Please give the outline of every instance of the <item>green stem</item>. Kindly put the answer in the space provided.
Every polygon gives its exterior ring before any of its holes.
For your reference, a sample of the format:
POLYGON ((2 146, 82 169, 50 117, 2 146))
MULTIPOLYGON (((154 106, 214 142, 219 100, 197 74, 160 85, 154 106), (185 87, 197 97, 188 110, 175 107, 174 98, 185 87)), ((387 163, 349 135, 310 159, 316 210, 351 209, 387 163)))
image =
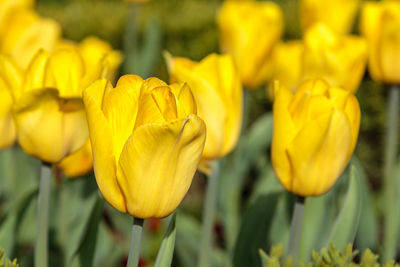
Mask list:
POLYGON ((295 204, 292 219, 289 239, 288 254, 289 256, 293 256, 294 262, 297 262, 298 257, 298 253, 300 242, 302 226, 304 211, 304 204, 305 200, 304 197, 297 196, 295 204))
POLYGON ((43 162, 41 167, 40 180, 38 202, 38 209, 37 218, 36 235, 34 257, 34 267, 48 267, 48 236, 49 214, 50 190, 52 169, 50 164, 43 162))
POLYGON ((389 90, 389 103, 387 117, 387 126, 385 140, 386 140, 384 168, 384 186, 383 190, 384 194, 384 237, 383 244, 382 259, 384 262, 395 257, 398 232, 397 218, 398 214, 395 213, 396 193, 396 183, 395 166, 398 149, 398 124, 399 102, 399 88, 396 86, 391 86, 389 90))
POLYGON ((130 244, 130 248, 128 258, 127 267, 137 267, 139 262, 140 254, 141 241, 142 237, 142 232, 144 220, 139 218, 133 218, 133 224, 132 228, 130 244))
POLYGON ((203 217, 201 237, 200 244, 200 252, 198 262, 198 267, 206 267, 210 266, 210 261, 213 245, 213 228, 215 215, 216 211, 217 201, 218 181, 219 171, 219 163, 216 161, 211 163, 212 165, 212 172, 208 180, 208 185, 206 190, 205 203, 203 210, 203 217))

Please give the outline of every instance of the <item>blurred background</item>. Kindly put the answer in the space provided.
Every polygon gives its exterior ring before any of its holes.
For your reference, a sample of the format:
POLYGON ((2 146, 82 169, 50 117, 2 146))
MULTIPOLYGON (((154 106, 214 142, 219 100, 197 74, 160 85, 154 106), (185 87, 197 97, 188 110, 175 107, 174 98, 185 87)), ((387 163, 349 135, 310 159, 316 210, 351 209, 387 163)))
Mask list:
MULTIPOLYGON (((228 185, 220 195, 219 210, 214 230, 218 246, 213 259, 216 266, 227 266, 233 257, 234 266, 259 266, 258 256, 249 252, 250 248, 263 248, 267 251, 271 245, 282 241, 278 227, 288 228, 293 197, 286 193, 275 198, 259 199, 266 190, 274 190, 280 186, 273 173, 269 161, 269 144, 261 126, 254 123, 261 118, 271 123, 271 117, 265 117, 266 113, 271 111, 271 103, 266 96, 265 87, 251 92, 248 125, 254 126, 249 131, 255 144, 246 145, 246 136, 237 149, 244 153, 233 152, 222 163, 225 167, 239 161, 242 165, 231 172, 222 174, 221 186, 228 185), (240 214, 247 214, 246 218, 253 218, 253 222, 248 222, 248 230, 256 220, 264 221, 270 225, 267 241, 257 240, 257 236, 264 230, 257 227, 251 235, 246 235, 246 230, 241 229, 240 214), (286 199, 280 207, 265 206, 266 215, 253 214, 252 208, 281 198, 286 199), (239 237, 249 248, 242 248, 229 239, 228 228, 232 223, 232 228, 240 232, 239 237), (238 207, 231 208, 229 203, 239 203, 238 207), (274 222, 265 217, 278 217, 274 222), (237 154, 244 158, 237 159, 237 154)), ((197 61, 211 53, 219 51, 218 33, 215 18, 222 1, 218 0, 151 0, 142 7, 135 20, 141 52, 136 55, 135 66, 129 67, 144 77, 155 76, 167 82, 168 72, 162 53, 165 49, 175 56, 183 56, 197 61), (153 53, 145 53, 147 48, 153 53)), ((382 185, 383 149, 383 136, 385 128, 386 92, 384 86, 372 81, 366 73, 357 95, 361 106, 362 116, 359 140, 355 153, 357 165, 362 163, 365 171, 365 186, 369 195, 367 209, 361 216, 360 229, 355 247, 361 249, 370 248, 378 252, 381 237, 382 197, 379 193, 382 185)), ((35 229, 35 195, 31 189, 36 186, 39 163, 14 147, 0 153, 0 169, 3 177, 11 177, 0 181, 0 240, 12 256, 18 257, 21 266, 28 266, 32 260, 35 229), (4 216, 6 210, 14 208, 3 204, 12 197, 14 193, 24 197, 18 203, 18 211, 12 221, 4 216), (29 162, 30 169, 18 168, 23 162, 29 162), (10 162, 11 155, 19 158, 19 162, 10 162), (24 183, 11 178, 24 177, 24 183)), ((123 50, 126 22, 130 13, 125 2, 118 0, 37 0, 36 9, 42 16, 52 18, 61 24, 65 38, 80 41, 91 34, 110 42, 115 49, 123 50)), ((54 234, 50 228, 51 266, 62 266, 66 259, 76 255, 77 245, 85 241, 80 234, 85 227, 94 205, 97 189, 93 173, 84 178, 66 180, 61 173, 53 186, 54 202, 68 207, 54 209, 50 225, 61 225, 62 232, 54 234), (60 243, 67 248, 62 250, 60 243)), ((201 215, 206 178, 198 173, 178 213, 178 232, 173 266, 195 266, 200 230, 201 215)), ((102 215, 96 247, 91 249, 95 256, 93 266, 124 266, 126 261, 131 220, 107 205, 102 215)), ((152 266, 166 226, 165 220, 148 220, 145 225, 146 233, 143 240, 141 266, 152 266)), ((302 38, 298 13, 298 0, 277 0, 283 11, 285 18, 284 40, 302 38)), ((333 191, 345 191, 340 185, 346 182, 341 179, 333 191)), ((83 266, 85 259, 77 258, 76 264, 83 266)), ((358 34, 357 19, 352 33, 358 34)), ((122 67, 119 74, 125 74, 122 67)))

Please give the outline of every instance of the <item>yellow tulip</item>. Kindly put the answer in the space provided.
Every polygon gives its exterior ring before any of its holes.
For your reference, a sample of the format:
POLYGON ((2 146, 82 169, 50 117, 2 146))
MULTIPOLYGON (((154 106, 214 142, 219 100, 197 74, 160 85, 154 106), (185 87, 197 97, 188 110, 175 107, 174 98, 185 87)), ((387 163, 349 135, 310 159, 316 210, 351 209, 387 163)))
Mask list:
MULTIPOLYGON (((14 103, 12 112, 17 131, 18 142, 25 152, 46 162, 57 163, 65 157, 83 146, 88 137, 87 121, 83 104, 81 97, 83 89, 93 82, 93 76, 90 70, 86 71, 82 58, 77 49, 60 49, 50 54, 41 49, 33 58, 25 72, 4 55, 0 60, 0 76, 6 84, 13 98, 14 103)), ((102 70, 100 69, 96 79, 101 77, 102 70)))
POLYGON ((272 147, 271 154, 273 167, 280 182, 288 191, 301 196, 317 196, 325 193, 331 188, 345 168, 354 150, 358 136, 360 120, 360 108, 356 97, 348 91, 337 87, 331 87, 326 81, 315 79, 317 80, 307 80, 300 85, 295 94, 290 90, 280 86, 278 81, 275 85, 275 99, 273 107, 273 117, 274 123, 272 147))
POLYGON ((8 26, 7 23, 9 12, 16 8, 22 7, 25 8, 29 8, 33 7, 35 1, 33 0, 0 0, 0 36, 2 36, 3 30, 4 28, 8 26))
POLYGON ((0 137, 1 135, 0 142, 0 150, 10 146, 15 143, 16 139, 16 128, 12 116, 12 112, 11 112, 13 104, 13 100, 11 95, 7 88, 7 85, 4 80, 0 78, 0 137))
POLYGON ((368 41, 369 47, 369 72, 374 79, 385 83, 396 84, 400 84, 400 2, 396 1, 385 1, 381 2, 365 2, 363 5, 361 17, 361 31, 368 41))
POLYGON ((205 121, 207 128, 207 134, 206 143, 203 154, 203 159, 207 161, 221 157, 232 151, 237 142, 240 132, 242 120, 242 88, 231 56, 211 54, 199 62, 194 62, 188 59, 182 58, 169 58, 168 63, 172 81, 182 82, 186 81, 192 90, 195 97, 199 116, 205 121))
POLYGON ((355 17, 361 1, 359 0, 331 0, 327 1, 323 0, 300 0, 300 17, 302 26, 304 31, 311 27, 315 24, 321 22, 327 25, 335 32, 339 34, 343 34, 351 32, 355 17))
MULTIPOLYGON (((99 73, 102 73, 102 77, 104 77, 114 81, 116 75, 119 67, 122 62, 122 53, 112 49, 111 45, 104 41, 95 37, 88 37, 78 44, 77 45, 72 42, 65 41, 65 40, 58 44, 57 48, 68 48, 72 49, 76 47, 82 56, 86 70, 90 70, 90 76, 95 79, 99 77, 99 73)), ((93 166, 92 151, 89 139, 85 143, 80 149, 63 159, 58 165, 69 178, 81 176, 91 171, 93 166)))
POLYGON ((15 62, 19 65, 20 68, 25 69, 28 65, 30 61, 39 49, 44 49, 51 52, 60 36, 61 32, 60 26, 54 20, 42 18, 32 10, 21 8, 16 8, 11 11, 7 17, 6 24, 1 34, 0 47, 0 53, 11 56, 15 62))
POLYGON ((94 83, 83 92, 83 99, 87 113, 90 138, 93 151, 96 180, 100 190, 105 199, 114 207, 122 212, 126 212, 137 218, 160 218, 165 217, 172 213, 180 203, 188 190, 201 157, 205 142, 206 131, 204 122, 196 115, 196 106, 194 98, 187 84, 174 84, 169 86, 165 83, 155 78, 144 80, 135 75, 126 75, 120 78, 114 89, 108 79, 100 79, 94 83))
POLYGON ((341 87, 353 93, 356 92, 364 74, 367 60, 367 45, 364 39, 356 36, 348 35, 338 35, 333 33, 328 27, 323 24, 316 24, 307 31, 303 41, 292 41, 278 45, 274 53, 274 72, 273 79, 278 81, 283 85, 293 91, 300 82, 307 79, 323 78, 334 86, 341 87))
POLYGON ((271 2, 260 2, 252 0, 247 0, 243 1, 225 1, 217 17, 220 34, 221 49, 224 53, 228 53, 232 54, 239 71, 243 85, 249 88, 254 89, 264 84, 267 80, 271 78, 272 66, 271 59, 273 48, 281 37, 283 29, 283 16, 279 6, 271 2))

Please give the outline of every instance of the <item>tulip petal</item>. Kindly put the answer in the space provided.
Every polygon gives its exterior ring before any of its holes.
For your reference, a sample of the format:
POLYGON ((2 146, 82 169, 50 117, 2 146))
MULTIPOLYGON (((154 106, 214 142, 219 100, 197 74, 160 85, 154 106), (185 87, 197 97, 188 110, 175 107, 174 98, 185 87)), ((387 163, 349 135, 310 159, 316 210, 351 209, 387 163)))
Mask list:
POLYGON ((15 105, 14 115, 18 131, 18 140, 22 148, 29 154, 39 158, 43 161, 55 163, 60 161, 64 157, 80 148, 84 144, 88 137, 88 131, 85 113, 81 99, 64 99, 60 98, 57 91, 53 89, 42 89, 40 90, 34 90, 24 93, 15 105))
POLYGON ((353 95, 351 93, 347 99, 346 105, 344 109, 344 111, 347 116, 350 123, 351 134, 352 138, 351 139, 351 143, 347 157, 347 160, 349 160, 354 150, 357 143, 358 136, 360 125, 361 113, 359 104, 356 97, 353 95))
POLYGON ((50 56, 49 53, 41 49, 35 55, 32 59, 25 73, 23 82, 22 87, 22 92, 26 92, 35 89, 40 89, 45 87, 45 77, 46 67, 50 56))
POLYGON ((84 86, 81 82, 84 76, 85 69, 83 60, 79 54, 75 49, 61 49, 54 52, 49 59, 46 70, 45 82, 44 86, 52 88, 57 88, 59 92, 61 97, 81 97, 82 93, 82 90, 84 86))
POLYGON ((112 90, 112 84, 106 79, 102 79, 95 82, 89 87, 83 91, 83 99, 86 110, 90 137, 94 160, 94 168, 96 180, 100 190, 103 196, 110 205, 122 212, 126 212, 126 206, 124 196, 118 183, 116 177, 116 162, 113 141, 111 128, 107 119, 102 111, 103 99, 105 94, 112 90))
POLYGON ((143 80, 139 77, 127 77, 123 76, 118 83, 117 88, 108 87, 109 89, 105 95, 102 106, 103 111, 110 127, 112 139, 113 139, 113 147, 116 163, 118 162, 119 156, 127 140, 132 133, 135 125, 138 108, 138 101, 140 93, 140 88, 143 82, 143 80))
POLYGON ((322 115, 317 119, 306 125, 298 134, 289 146, 287 150, 288 157, 291 165, 292 179, 289 183, 282 183, 288 190, 296 194, 304 196, 321 195, 330 189, 344 169, 347 163, 347 158, 352 137, 349 120, 345 114, 337 109, 333 109, 331 113, 322 115))
POLYGON ((176 98, 177 108, 177 114, 178 118, 181 118, 189 116, 191 114, 197 114, 197 110, 196 101, 190 88, 187 83, 182 84, 176 83, 169 86, 171 89, 176 98))
POLYGON ((73 153, 64 158, 58 165, 61 169, 66 175, 67 177, 72 178, 83 176, 91 171, 93 167, 93 162, 92 151, 89 138, 82 147, 73 153))
POLYGON ((291 141, 292 141, 296 134, 296 130, 289 111, 289 104, 293 96, 291 90, 282 87, 281 89, 276 81, 275 88, 275 98, 273 108, 273 140, 271 150, 271 158, 273 165, 274 169, 282 184, 289 184, 291 179, 290 164, 287 157, 286 149, 291 141))
POLYGON ((14 63, 12 59, 3 55, 0 55, 0 76, 4 83, 5 88, 7 88, 12 96, 14 100, 18 99, 21 93, 21 86, 23 78, 23 74, 19 67, 14 63))
POLYGON ((146 124, 136 129, 126 144, 120 158, 117 176, 120 184, 127 198, 127 208, 129 213, 133 216, 141 218, 148 218, 153 217, 160 218, 165 217, 172 213, 180 203, 190 187, 192 180, 201 156, 205 140, 205 126, 202 120, 195 115, 190 115, 189 117, 164 124, 146 124))

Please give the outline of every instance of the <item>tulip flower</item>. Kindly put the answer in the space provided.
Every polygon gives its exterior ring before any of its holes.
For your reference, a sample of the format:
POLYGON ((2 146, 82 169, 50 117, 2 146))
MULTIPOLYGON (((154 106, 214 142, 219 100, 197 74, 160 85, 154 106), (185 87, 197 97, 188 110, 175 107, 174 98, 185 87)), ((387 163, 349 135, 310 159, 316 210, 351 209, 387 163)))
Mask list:
POLYGON ((97 183, 104 198, 115 208, 122 212, 126 212, 136 218, 163 218, 172 213, 180 203, 188 190, 200 159, 204 147, 206 131, 204 122, 196 114, 197 110, 194 98, 187 84, 174 84, 169 86, 165 83, 155 78, 144 80, 134 75, 126 75, 120 78, 114 89, 108 79, 100 79, 94 83, 83 92, 83 99, 88 118, 89 131, 94 159, 94 169, 97 183))
POLYGON ((192 90, 195 97, 199 116, 205 121, 207 128, 207 134, 206 143, 202 158, 207 161, 222 157, 233 150, 236 144, 240 133, 242 120, 242 89, 238 75, 231 56, 211 54, 199 62, 194 62, 185 58, 174 58, 168 57, 168 64, 171 76, 171 80, 179 82, 186 81, 192 90))
POLYGON ((4 22, 5 25, 0 34, 0 51, 2 54, 10 56, 17 64, 21 68, 25 70, 32 58, 40 48, 48 51, 52 51, 61 34, 61 30, 59 25, 54 20, 42 18, 32 10, 23 8, 16 8, 8 12, 7 18, 4 22))
POLYGON ((281 37, 283 29, 283 16, 279 6, 271 2, 265 1, 261 2, 250 0, 244 1, 225 1, 217 17, 220 34, 221 49, 223 53, 228 53, 232 54, 244 86, 254 89, 264 84, 271 77, 272 67, 271 56, 274 47, 281 37))
POLYGON ((337 35, 324 24, 316 24, 307 31, 303 41, 292 41, 278 45, 274 53, 274 71, 273 80, 279 80, 281 84, 293 91, 300 82, 307 79, 323 78, 331 84, 345 89, 353 93, 356 92, 364 74, 367 60, 367 45, 364 39, 356 36, 348 35, 337 35))
MULTIPOLYGON (((86 69, 91 71, 91 75, 96 79, 101 71, 102 72, 102 76, 114 81, 118 69, 122 61, 122 53, 113 49, 108 43, 95 37, 88 37, 78 44, 77 45, 71 42, 63 42, 58 45, 59 48, 73 48, 76 46, 82 57, 86 69)), ((89 139, 80 149, 63 159, 58 166, 61 168, 68 178, 72 178, 81 176, 92 170, 93 165, 92 150, 89 139)))
POLYGON ((18 142, 26 153, 49 163, 57 163, 65 157, 83 146, 88 137, 88 132, 85 112, 81 97, 83 88, 87 87, 92 82, 93 77, 100 78, 104 70, 98 70, 97 75, 86 69, 82 57, 76 49, 64 49, 57 50, 51 54, 43 50, 38 51, 30 63, 25 73, 10 59, 4 56, 0 59, 0 76, 5 82, 12 96, 14 104, 12 110, 14 121, 16 125, 18 142))
POLYGON ((304 81, 293 95, 291 90, 281 87, 277 81, 275 85, 275 99, 273 107, 273 117, 274 123, 272 147, 271 154, 273 167, 280 182, 287 190, 300 196, 317 196, 325 193, 331 188, 345 168, 354 150, 358 136, 360 121, 360 108, 356 97, 348 91, 337 87, 332 87, 325 81, 317 79, 304 81))
POLYGON ((300 0, 300 17, 302 26, 304 31, 311 27, 315 24, 321 22, 329 26, 335 33, 340 34, 345 34, 350 32, 352 28, 356 14, 360 4, 361 0, 331 0, 327 1, 321 0, 300 0))
POLYGON ((0 150, 6 148, 10 146, 15 143, 16 137, 16 128, 13 120, 11 111, 13 105, 13 101, 12 97, 10 93, 7 89, 7 85, 4 80, 0 78, 0 137, 1 135, 0 142, 0 150))
POLYGON ((396 1, 384 1, 382 2, 364 2, 361 15, 361 31, 368 41, 369 47, 369 71, 373 79, 384 83, 395 84, 400 84, 400 3, 396 1))

